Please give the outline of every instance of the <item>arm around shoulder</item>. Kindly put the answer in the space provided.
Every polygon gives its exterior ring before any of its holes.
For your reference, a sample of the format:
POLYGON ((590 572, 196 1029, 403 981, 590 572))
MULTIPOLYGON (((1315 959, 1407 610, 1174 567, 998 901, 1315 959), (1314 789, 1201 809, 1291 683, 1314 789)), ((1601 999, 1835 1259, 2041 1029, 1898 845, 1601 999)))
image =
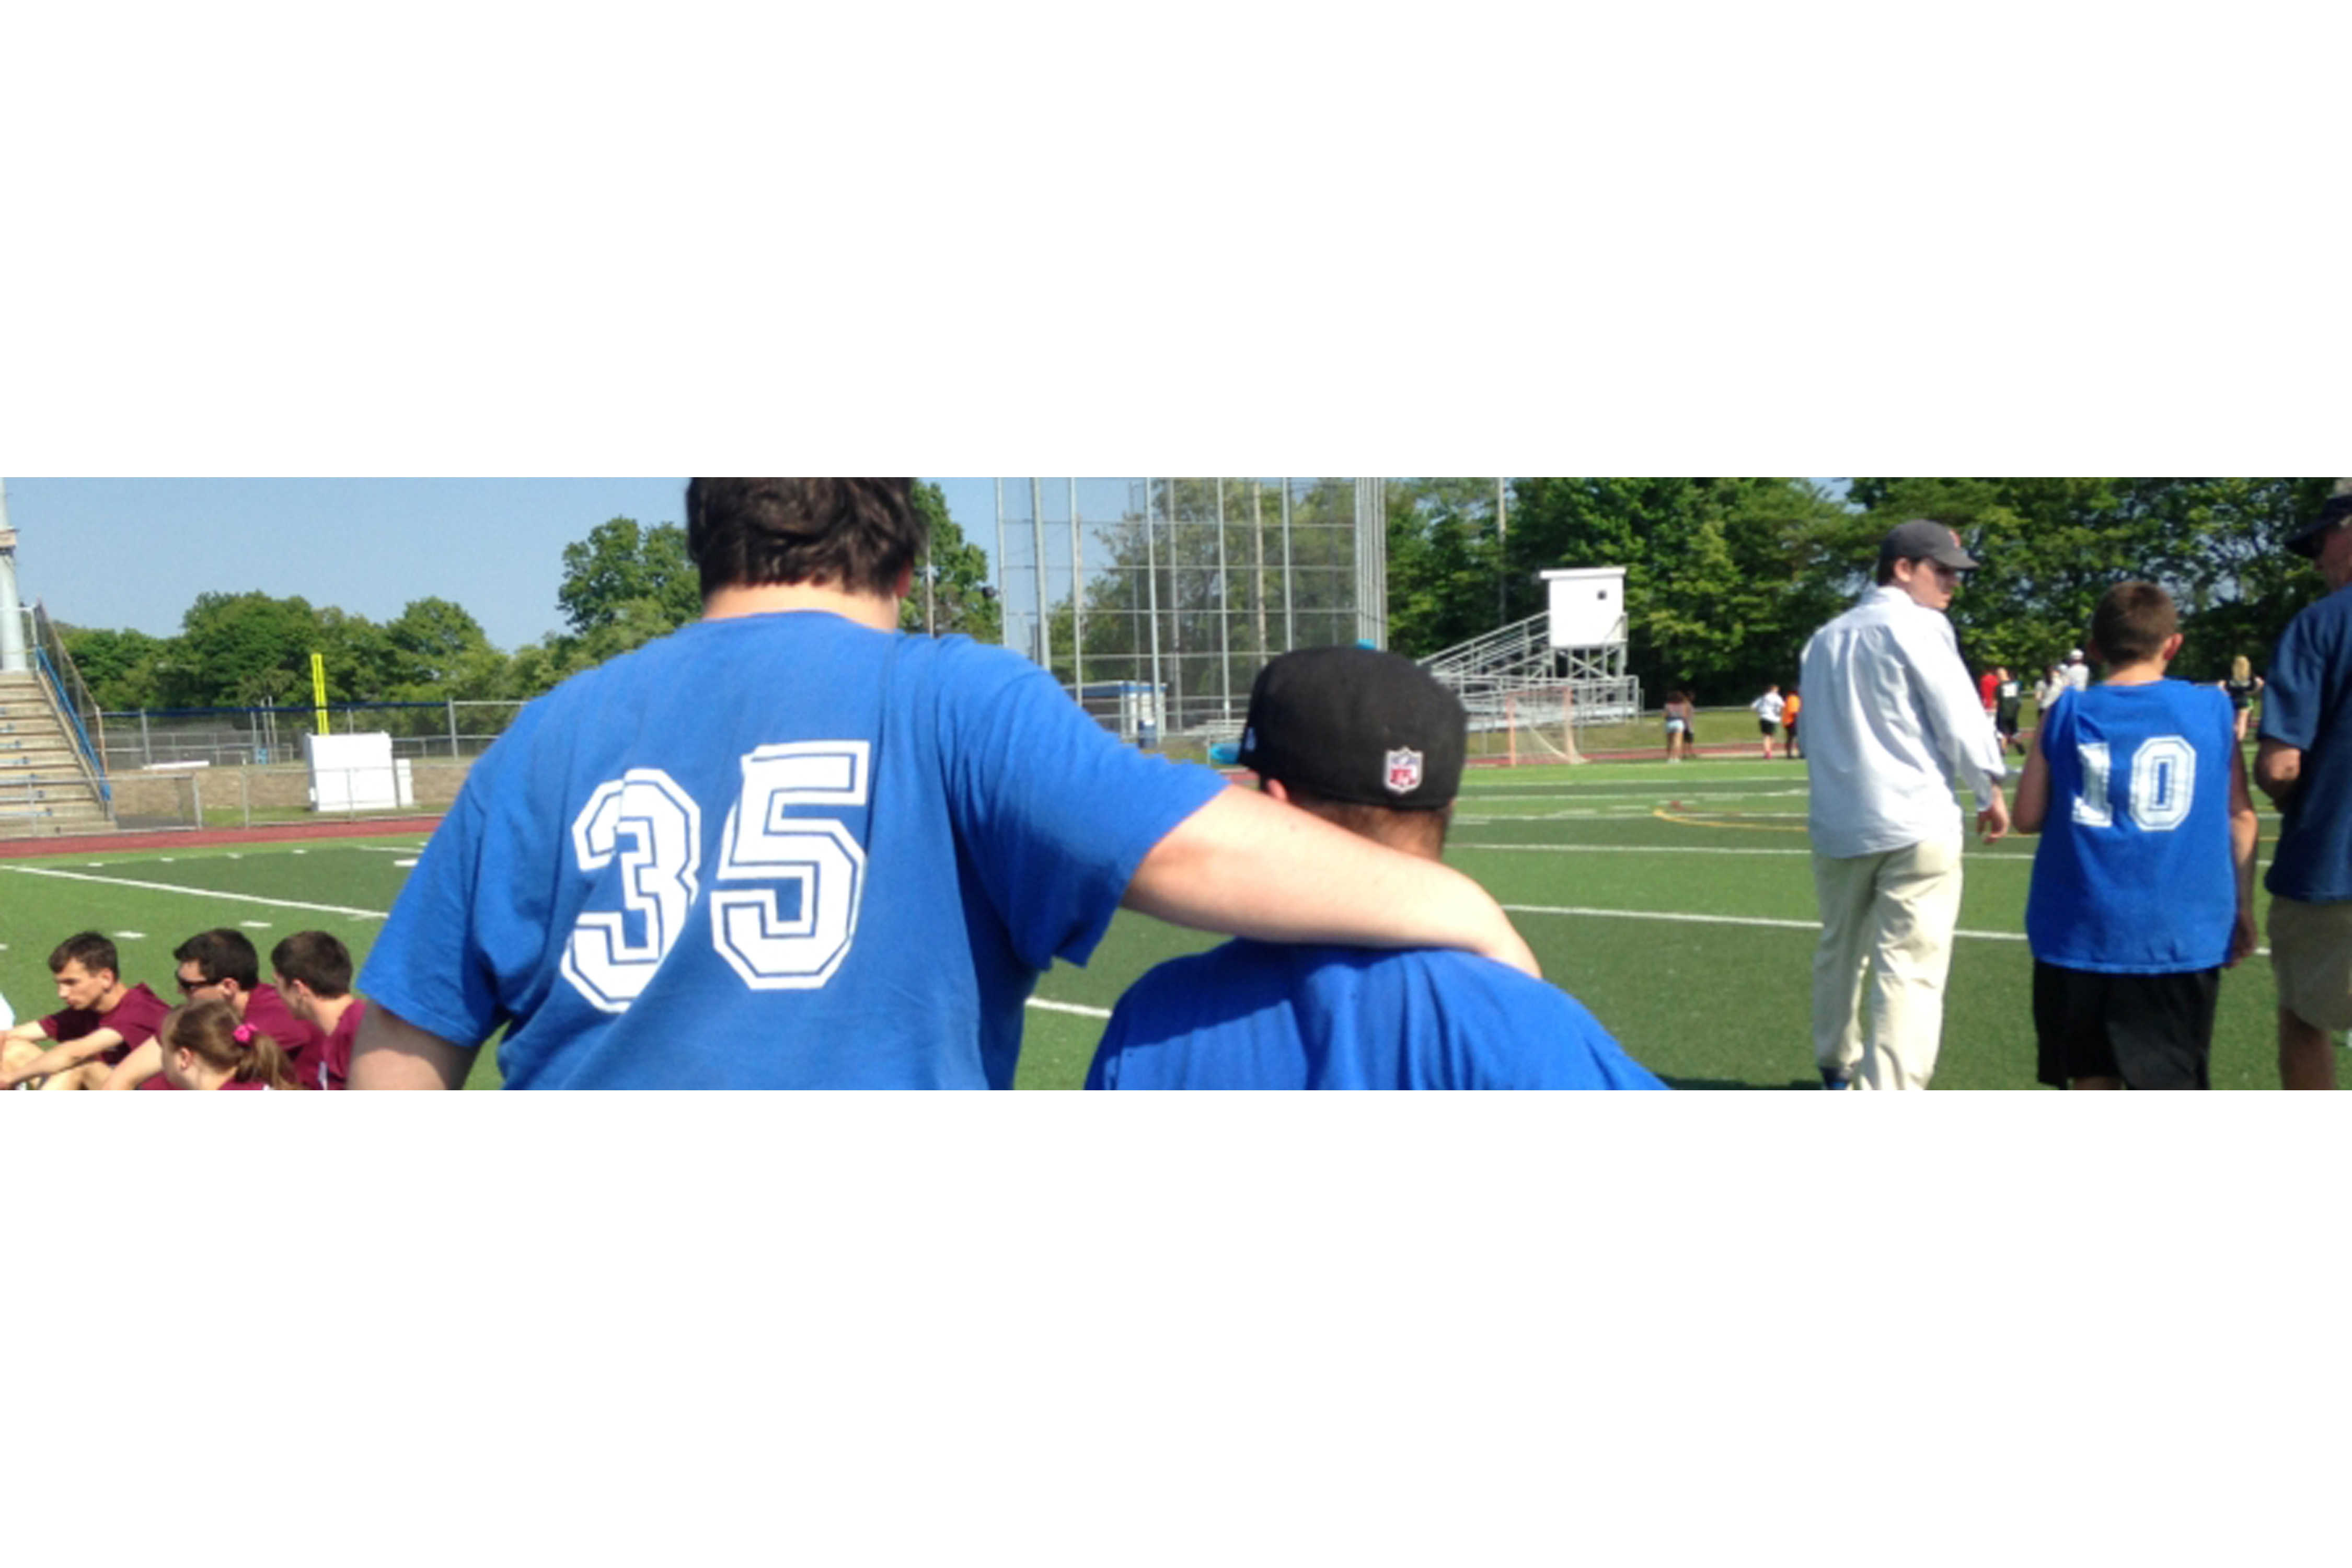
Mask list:
POLYGON ((1230 787, 1171 829, 1144 858, 1121 901, 1125 906, 1183 926, 1275 942, 1320 942, 1377 947, 1435 946, 1467 950, 1539 976, 1538 964, 1497 903, 1476 882, 1443 864, 1385 847, 1265 796, 1230 787))

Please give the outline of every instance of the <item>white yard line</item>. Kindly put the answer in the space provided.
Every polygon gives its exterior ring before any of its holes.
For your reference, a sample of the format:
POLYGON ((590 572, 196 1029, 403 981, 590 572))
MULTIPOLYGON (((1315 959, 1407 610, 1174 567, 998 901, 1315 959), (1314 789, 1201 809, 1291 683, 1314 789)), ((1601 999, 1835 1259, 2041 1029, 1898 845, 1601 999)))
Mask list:
POLYGON ((383 920, 388 912, 278 899, 228 891, 148 882, 128 879, 96 876, 51 868, 0 865, 0 870, 12 874, 53 878, 141 890, 182 894, 214 900, 227 900, 282 909, 342 915, 355 918, 383 920))
MULTIPOLYGON (((1505 903, 1502 907, 1510 913, 1601 918, 1740 926, 1820 931, 1819 920, 1792 920, 1572 907, 1531 906, 1505 903)), ((1954 935, 1971 939, 2021 942, 2027 940, 2022 932, 1974 931, 1958 929, 1954 935)))
POLYGON ((1079 1005, 1055 1002, 1033 996, 1027 1000, 1027 1006, 1036 1009, 1106 1020, 1111 1016, 1108 1009, 1079 1005))
MULTIPOLYGON (((1738 847, 1716 846, 1663 846, 1507 844, 1455 840, 1448 842, 1448 849, 1483 850, 1509 853, 1677 855, 1796 857, 1811 858, 1810 848, 1738 847)), ((1972 866, 1990 861, 2011 861, 2031 865, 2032 853, 1972 847, 1963 864, 1972 866)))
MULTIPOLYGON (((1688 923, 1717 924, 1817 931, 1821 929, 1819 921, 1568 907, 1532 906, 1507 904, 1501 906, 1510 913, 1592 917, 1688 923)), ((1993 931, 1961 929, 1955 931, 1955 937, 2021 943, 2028 939, 2022 931, 1993 931)), ((2267 957, 2270 950, 2265 946, 2256 948, 2253 956, 2267 957)))

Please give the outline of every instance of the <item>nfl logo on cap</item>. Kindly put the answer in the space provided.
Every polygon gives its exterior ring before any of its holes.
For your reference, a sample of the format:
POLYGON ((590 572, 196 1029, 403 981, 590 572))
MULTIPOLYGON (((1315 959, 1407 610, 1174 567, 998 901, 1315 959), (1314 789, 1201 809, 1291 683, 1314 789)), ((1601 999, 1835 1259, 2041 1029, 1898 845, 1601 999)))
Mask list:
POLYGON ((1386 754, 1386 787, 1391 793, 1399 795, 1409 794, 1419 787, 1423 780, 1423 753, 1419 751, 1407 748, 1388 751, 1386 754))

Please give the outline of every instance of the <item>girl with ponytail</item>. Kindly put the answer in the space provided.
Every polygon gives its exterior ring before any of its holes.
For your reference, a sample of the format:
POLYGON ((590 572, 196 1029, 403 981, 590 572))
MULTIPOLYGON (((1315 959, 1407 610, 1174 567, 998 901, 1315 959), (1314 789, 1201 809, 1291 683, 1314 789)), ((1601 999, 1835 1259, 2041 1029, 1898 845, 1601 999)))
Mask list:
POLYGON ((291 1089, 299 1087, 277 1040, 244 1022, 235 1007, 224 999, 206 998, 174 1008, 157 1031, 165 1079, 176 1089, 291 1089))

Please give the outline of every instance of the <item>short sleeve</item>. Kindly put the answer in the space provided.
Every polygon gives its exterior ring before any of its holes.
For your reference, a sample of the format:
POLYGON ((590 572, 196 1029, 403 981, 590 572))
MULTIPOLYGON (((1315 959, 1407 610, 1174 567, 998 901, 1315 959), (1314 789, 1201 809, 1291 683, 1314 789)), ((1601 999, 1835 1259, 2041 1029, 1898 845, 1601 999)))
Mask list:
POLYGON ((504 1020, 475 943, 472 890, 482 847, 484 815, 479 803, 489 774, 487 757, 468 778, 453 807, 421 854, 363 967, 357 989, 400 1018, 463 1049, 479 1046, 504 1020))
POLYGON ((1042 971, 1056 957, 1082 964, 1098 942, 1142 859, 1168 833, 1227 787, 1220 775, 1207 768, 1151 756, 1121 743, 1073 701, 1044 671, 1023 663, 1012 670, 993 660, 969 663, 936 694, 955 741, 948 769, 958 837, 1024 963, 1042 971), (975 679, 993 689, 971 691, 975 679))
POLYGON ((2261 738, 2300 750, 2310 748, 2318 738, 2326 685, 2326 664, 2317 633, 2320 617, 2306 611, 2291 621, 2278 640, 2269 669, 2258 733, 2261 738))

